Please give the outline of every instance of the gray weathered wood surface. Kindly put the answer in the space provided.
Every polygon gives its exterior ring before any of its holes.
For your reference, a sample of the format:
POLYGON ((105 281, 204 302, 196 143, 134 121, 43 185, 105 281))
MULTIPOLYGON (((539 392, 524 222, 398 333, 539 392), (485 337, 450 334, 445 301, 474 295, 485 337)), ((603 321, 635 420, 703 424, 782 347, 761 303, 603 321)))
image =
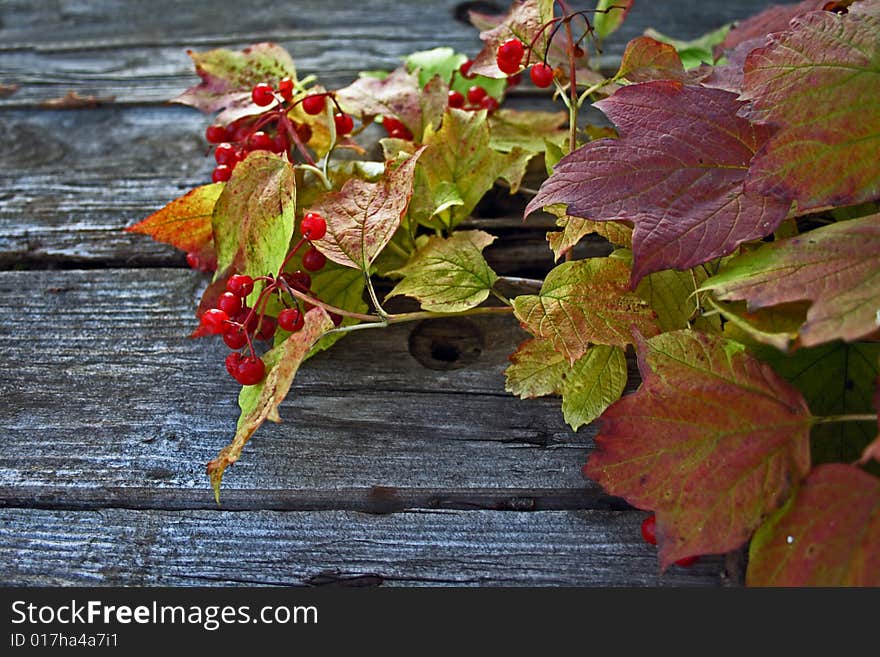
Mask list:
MULTIPOLYGON (((597 429, 567 430, 555 399, 517 401, 502 391, 506 356, 525 335, 510 319, 474 319, 484 345, 479 358, 460 370, 429 370, 409 354, 410 326, 352 335, 305 366, 281 410, 284 424, 264 426, 226 477, 222 510, 213 503, 203 466, 230 438, 237 414, 236 387, 222 369, 223 345, 187 338, 204 277, 185 268, 181 253, 121 230, 210 176, 201 134, 207 120, 196 112, 164 102, 195 81, 185 50, 276 40, 291 50, 303 73, 317 72, 328 86, 346 84, 362 69, 390 67, 407 51, 447 44, 472 54, 478 47, 476 32, 459 20, 465 3, 322 2, 268 3, 245 10, 226 1, 141 3, 109 0, 0 1, 0 85, 18 85, 18 91, 0 98, 0 422, 0 583, 15 585, 183 585, 228 584, 706 586, 738 581, 739 573, 726 574, 723 557, 704 558, 696 567, 658 574, 655 553, 637 534, 643 513, 606 494, 579 474, 597 429), (96 109, 50 111, 39 104, 72 91, 108 99, 96 109)), ((506 275, 539 275, 553 265, 541 221, 520 225, 516 204, 504 201, 478 211, 471 223, 502 236, 488 254, 493 266, 506 275)), ((639 2, 621 37, 608 44, 607 57, 618 57, 627 39, 652 24, 685 39, 766 6, 764 1, 732 2, 639 2)), ((522 90, 512 101, 521 106, 547 105, 546 96, 522 90)))

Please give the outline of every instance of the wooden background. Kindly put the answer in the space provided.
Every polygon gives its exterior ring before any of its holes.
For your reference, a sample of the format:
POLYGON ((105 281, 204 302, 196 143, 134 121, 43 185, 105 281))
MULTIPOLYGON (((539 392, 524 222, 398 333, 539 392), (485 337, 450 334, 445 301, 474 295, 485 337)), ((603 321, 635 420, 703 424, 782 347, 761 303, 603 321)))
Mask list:
MULTIPOLYGON (((674 568, 659 576, 655 550, 639 538, 642 513, 605 494, 579 472, 592 447, 593 426, 573 434, 563 423, 557 399, 518 401, 502 390, 506 357, 525 336, 510 317, 473 321, 483 346, 478 358, 448 371, 424 367, 409 352, 411 326, 354 334, 304 367, 281 411, 284 424, 263 426, 224 480, 223 507, 215 506, 203 466, 231 437, 237 416, 237 387, 223 369, 224 346, 216 341, 192 341, 193 309, 207 278, 186 268, 181 253, 122 230, 211 176, 203 135, 207 117, 165 102, 196 81, 186 51, 275 39, 291 51, 302 74, 317 73, 328 88, 348 84, 360 69, 393 68, 407 52, 446 44, 473 55, 479 47, 478 35, 463 19, 469 6, 493 12, 492 3, 309 0, 256 3, 100 0, 0 0, 0 233, 0 585, 490 585, 713 586, 742 581, 739 557, 706 557, 691 569, 674 568), (89 109, 52 109, 45 104, 72 91, 102 100, 89 109)), ((765 0, 637 2, 625 27, 605 49, 610 66, 628 40, 652 25, 675 37, 690 38, 767 6, 765 0)), ((481 207, 471 223, 503 237, 487 254, 501 274, 540 276, 553 265, 540 220, 520 224, 522 200, 499 197, 481 207)), ((548 96, 521 88, 511 105, 549 107, 548 96)))

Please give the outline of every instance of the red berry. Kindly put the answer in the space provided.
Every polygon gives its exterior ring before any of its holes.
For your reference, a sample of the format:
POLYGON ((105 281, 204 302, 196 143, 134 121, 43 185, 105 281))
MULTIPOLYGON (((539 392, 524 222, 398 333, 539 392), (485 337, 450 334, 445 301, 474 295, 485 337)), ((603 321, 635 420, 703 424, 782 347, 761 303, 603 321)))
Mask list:
POLYGON ((700 557, 698 555, 681 558, 674 563, 681 567, 689 567, 693 565, 699 561, 700 557))
POLYGON ((209 143, 216 144, 228 141, 230 137, 228 130, 224 126, 218 125, 211 125, 207 127, 205 134, 206 139, 209 143))
POLYGON ((229 374, 235 378, 237 378, 237 374, 239 366, 241 362, 241 354, 237 352, 233 352, 228 355, 225 360, 225 365, 227 370, 229 374))
POLYGON ((308 114, 313 115, 318 115, 324 110, 325 104, 325 96, 320 94, 313 94, 305 97, 302 101, 303 110, 308 114))
POLYGON ((459 70, 460 75, 466 79, 473 79, 476 75, 470 74, 470 70, 473 64, 473 60, 468 59, 460 65, 459 70))
POLYGON ((253 122, 250 117, 246 117, 229 124, 228 129, 230 134, 230 138, 228 141, 233 142, 237 142, 245 139, 250 132, 253 122))
POLYGON ((234 165, 238 160, 238 155, 237 151, 233 145, 229 143, 220 143, 215 149, 214 156, 215 154, 215 161, 219 164, 234 165))
POLYGON ((202 266, 201 257, 200 259, 199 253, 195 251, 191 251, 186 254, 186 261, 188 266, 192 269, 197 270, 201 270, 202 266))
POLYGON ((221 164, 215 167, 212 173, 212 181, 215 183, 228 181, 231 177, 232 173, 232 166, 221 164))
POLYGON ((512 74, 517 73, 525 51, 524 46, 519 39, 514 38, 505 42, 498 47, 496 55, 496 63, 503 73, 512 74))
POLYGON ((291 78, 285 77, 280 80, 278 87, 278 92, 286 101, 290 101, 293 98, 294 84, 291 78))
POLYGON ((653 545, 657 545, 656 534, 656 516, 652 514, 644 519, 641 525, 641 533, 643 538, 646 543, 653 545))
POLYGON ((286 152, 289 147, 289 143, 288 138, 285 132, 278 132, 273 140, 273 146, 271 150, 276 153, 282 153, 286 152))
POLYGON ((389 133, 389 137, 398 139, 407 140, 412 140, 413 138, 411 131, 405 127, 400 128, 396 128, 389 133))
POLYGON ((315 212, 306 212, 301 222, 300 229, 303 236, 309 240, 320 240, 326 233, 326 222, 322 216, 315 212))
POLYGON ((351 133, 354 127, 354 121, 350 115, 342 113, 336 113, 334 116, 334 120, 336 131, 338 135, 347 135, 351 133))
POLYGON ((227 291, 238 296, 243 298, 246 297, 253 292, 254 282, 252 278, 248 275, 234 274, 227 281, 226 287, 227 291))
POLYGON ((259 106, 266 106, 271 104, 275 99, 273 87, 266 83, 259 83, 252 88, 252 99, 255 104, 259 106))
POLYGON ((257 330, 254 336, 259 340, 269 340, 274 336, 277 326, 276 320, 273 318, 265 315, 260 322, 257 330))
POLYGON ((518 86, 522 80, 522 74, 518 73, 507 78, 506 86, 509 88, 518 86))
POLYGON ((487 91, 483 87, 475 85, 469 88, 467 92, 467 98, 468 102, 474 105, 478 105, 482 99, 487 96, 487 91))
POLYGON ((309 271, 317 271, 323 268, 326 262, 326 258, 323 253, 322 253, 313 247, 304 253, 302 260, 303 267, 309 271))
POLYGON ((531 67, 529 75, 534 85, 541 88, 549 87, 553 83, 554 74, 553 69, 548 65, 544 63, 537 63, 531 67))
POLYGON ((247 141, 248 148, 253 151, 256 150, 272 150, 274 146, 274 140, 266 133, 262 131, 257 131, 250 136, 247 141))
POLYGON ((309 292, 311 285, 311 277, 306 273, 302 271, 295 271, 297 272, 289 273, 285 272, 281 274, 281 278, 292 288, 305 293, 309 292))
POLYGON ((396 130, 404 130, 406 129, 402 122, 395 118, 391 116, 384 116, 382 120, 382 124, 383 126, 389 134, 396 130))
POLYGON ((231 325, 227 325, 227 327, 223 332, 222 336, 225 343, 230 349, 236 350, 244 347, 247 343, 246 333, 242 327, 231 325))
POLYGON ((489 113, 493 112, 498 109, 499 105, 498 101, 493 97, 488 95, 480 100, 479 104, 480 108, 487 110, 489 113))
POLYGON ((256 328, 258 320, 257 313, 251 314, 251 307, 244 306, 241 311, 232 318, 234 322, 244 326, 244 328, 248 333, 252 333, 256 328))
POLYGON ((254 385, 260 383, 263 379, 265 375, 265 365, 261 359, 249 356, 240 360, 238 367, 234 376, 238 382, 244 385, 254 385))
POLYGON ((240 311, 242 307, 242 298, 231 292, 227 291, 220 295, 216 307, 226 312, 228 316, 232 317, 240 311))
POLYGON ((448 91, 448 106, 454 108, 462 108, 465 103, 465 97, 461 92, 453 90, 448 91))
POLYGON ((304 316, 298 308, 286 308, 281 311, 278 316, 278 324, 281 329, 290 332, 296 332, 303 328, 304 324, 304 316))
POLYGON ((205 334, 214 335, 221 333, 224 327, 225 322, 227 322, 229 318, 226 312, 216 308, 207 310, 203 313, 200 319, 200 324, 205 334))

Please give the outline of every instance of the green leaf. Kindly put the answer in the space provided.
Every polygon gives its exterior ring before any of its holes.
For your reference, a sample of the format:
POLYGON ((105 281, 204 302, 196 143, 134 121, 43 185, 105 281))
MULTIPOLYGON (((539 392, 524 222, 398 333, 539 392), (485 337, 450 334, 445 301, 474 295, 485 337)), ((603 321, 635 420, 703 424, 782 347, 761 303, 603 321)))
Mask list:
POLYGON ((216 498, 219 504, 220 486, 225 469, 238 460, 245 445, 256 430, 265 420, 280 421, 277 408, 287 395, 300 365, 319 337, 333 327, 333 322, 322 308, 313 308, 306 313, 304 328, 290 337, 264 357, 271 366, 261 384, 254 386, 246 386, 240 398, 242 412, 233 441, 221 450, 215 459, 208 463, 207 469, 216 498))
POLYGON ((212 216, 214 207, 224 187, 224 183, 215 183, 195 188, 183 196, 173 201, 135 225, 126 228, 127 231, 149 235, 155 240, 169 244, 185 251, 197 251, 209 244, 212 240, 212 216))
POLYGON ((286 160, 266 151, 255 151, 237 165, 230 180, 226 184, 216 203, 213 215, 213 232, 218 261, 217 279, 231 270, 256 278, 271 273, 277 273, 288 251, 294 228, 296 193, 294 169, 286 160))
MULTIPOLYGON (((329 261, 322 270, 311 274, 312 280, 312 290, 316 297, 328 304, 344 310, 360 313, 366 313, 370 309, 364 299, 365 280, 362 271, 340 266, 329 261)), ((323 337, 318 341, 310 353, 309 357, 320 351, 327 350, 347 334, 344 333, 335 333, 323 337)), ((359 323, 357 319, 349 317, 344 317, 341 326, 347 326, 359 323)))
POLYGON ((524 111, 508 109, 499 109, 489 116, 490 136, 490 147, 499 152, 510 152, 518 148, 533 154, 545 153, 547 142, 561 144, 567 139, 568 132, 565 127, 568 119, 567 112, 524 111))
POLYGON ((513 300, 515 314, 525 329, 534 335, 551 341, 555 348, 573 363, 586 353, 592 343, 624 347, 632 342, 632 329, 636 329, 644 335, 656 335, 660 330, 655 315, 646 302, 630 291, 628 285, 629 265, 620 258, 593 258, 585 260, 566 262, 555 267, 546 277, 539 294, 519 296, 513 300))
POLYGON ((328 193, 312 205, 312 209, 322 215, 327 223, 327 234, 321 239, 313 242, 314 246, 329 259, 344 266, 368 271, 373 261, 389 242, 397 229, 409 203, 413 188, 413 175, 416 163, 424 152, 424 146, 394 170, 386 170, 385 177, 374 183, 353 179, 347 180, 340 191, 328 193))
POLYGON ((880 480, 851 465, 841 464, 827 464, 814 469, 789 504, 771 517, 755 534, 750 547, 746 583, 750 586, 817 586, 830 587, 853 586, 880 586, 880 480))
POLYGON ((425 310, 437 312, 458 312, 475 307, 487 299, 497 278, 495 272, 490 268, 482 254, 483 250, 494 241, 495 237, 482 231, 460 231, 447 238, 431 237, 425 246, 418 251, 404 267, 393 273, 403 276, 403 280, 389 293, 388 297, 406 295, 418 299, 425 310))
POLYGON ((767 46, 751 51, 745 63, 742 98, 751 101, 749 118, 779 128, 754 158, 745 185, 746 191, 797 203, 799 211, 834 205, 849 205, 877 199, 880 194, 880 67, 880 17, 816 11, 793 18, 790 30, 772 35, 767 46))
POLYGON ((597 0, 596 7, 597 12, 593 14, 593 27, 599 39, 604 39, 619 28, 633 4, 633 0, 597 0))
POLYGON ((467 59, 466 55, 459 53, 448 47, 439 47, 433 49, 411 53, 404 60, 407 70, 412 73, 417 71, 419 84, 424 87, 436 74, 448 85, 452 79, 453 75, 467 59))
POLYGON ((707 305, 718 312, 725 321, 723 331, 726 336, 750 347, 768 345, 780 351, 788 351, 791 345, 797 340, 798 331, 806 316, 807 304, 799 302, 785 304, 749 312, 743 302, 723 303, 710 297, 704 298, 707 305))
POLYGON ((678 53, 686 70, 698 67, 702 64, 714 64, 713 48, 722 43, 733 25, 727 24, 717 29, 709 32, 693 40, 681 40, 670 37, 650 28, 645 31, 645 35, 658 41, 672 45, 678 53))
POLYGON ((707 333, 719 333, 721 329, 720 319, 716 316, 703 317, 699 313, 698 298, 694 288, 707 279, 708 275, 704 267, 700 266, 688 271, 666 270, 655 272, 642 279, 637 288, 637 294, 648 302, 650 306, 655 312, 662 331, 670 331, 694 327, 707 333))
POLYGON ((548 340, 531 338, 520 344, 516 352, 508 356, 511 363, 505 370, 505 389, 520 398, 525 399, 561 393, 563 378, 571 367, 564 357, 558 352, 548 340))
POLYGON ((621 496, 636 507, 655 510, 662 568, 684 557, 727 552, 743 544, 769 513, 780 507, 796 485, 810 470, 809 431, 814 419, 800 393, 735 342, 690 331, 674 331, 637 343, 642 385, 636 393, 623 397, 602 415, 601 433, 595 439, 597 449, 591 456, 584 473, 602 485, 610 494, 621 496))
POLYGON ((297 76, 293 61, 285 49, 275 43, 258 43, 239 51, 216 49, 201 53, 188 50, 202 83, 187 90, 173 101, 195 107, 206 113, 221 112, 217 118, 218 122, 225 125, 241 117, 264 112, 266 108, 255 106, 250 95, 254 85, 261 82, 276 84, 284 77, 289 77, 296 82, 297 76))
POLYGON ((626 247, 632 247, 632 228, 620 222, 598 222, 568 215, 565 210, 565 204, 554 204, 543 209, 557 217, 556 224, 563 231, 550 231, 545 235, 557 261, 568 251, 578 244, 583 237, 590 234, 599 234, 613 244, 626 247))
POLYGON ((704 282, 700 289, 713 291, 716 297, 725 300, 747 300, 749 311, 790 302, 808 300, 813 302, 807 314, 807 320, 800 329, 800 337, 804 346, 812 346, 838 339, 852 341, 877 331, 880 305, 880 214, 837 223, 813 230, 796 237, 773 242, 732 260, 716 275, 704 282))
POLYGON ((624 350, 618 347, 602 345, 594 345, 574 364, 564 378, 561 389, 562 399, 562 411, 566 422, 575 432, 582 426, 592 422, 604 412, 606 408, 619 399, 625 387, 627 379, 627 365, 624 350))
POLYGON ((499 177, 510 182, 512 193, 517 190, 531 155, 516 147, 509 153, 501 153, 491 148, 486 112, 448 109, 439 131, 428 134, 424 143, 429 146, 416 167, 413 198, 409 213, 409 219, 435 229, 451 230, 469 215, 476 205, 499 177), (451 198, 455 199, 455 204, 448 203, 451 198), (443 209, 438 211, 438 202, 443 209))

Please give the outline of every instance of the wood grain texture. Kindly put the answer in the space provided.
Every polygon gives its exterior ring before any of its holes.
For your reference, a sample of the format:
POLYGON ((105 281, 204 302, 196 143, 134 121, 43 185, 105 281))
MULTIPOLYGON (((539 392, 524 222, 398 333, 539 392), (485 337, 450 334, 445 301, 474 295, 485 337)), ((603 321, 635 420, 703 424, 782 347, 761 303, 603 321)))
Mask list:
MULTIPOLYGON (((317 73, 329 88, 347 84, 362 70, 393 68, 408 52, 445 45, 473 55, 479 48, 478 32, 463 20, 468 3, 447 0, 427 3, 402 3, 385 0, 331 4, 318 0, 251 5, 243 12, 240 3, 219 0, 212 2, 178 2, 174 0, 155 0, 145 12, 142 3, 113 0, 35 3, 24 0, 0 2, 0 83, 20 85, 17 92, 0 100, 0 106, 23 106, 63 96, 69 91, 102 97, 114 96, 121 103, 165 102, 196 81, 186 48, 243 47, 257 41, 275 40, 291 51, 302 74, 317 73)), ((733 3, 668 0, 638 3, 620 31, 605 45, 604 60, 617 62, 628 40, 654 25, 676 38, 691 39, 724 23, 743 18, 771 4, 768 0, 743 0, 733 3)), ((506 11, 508 2, 481 3, 483 11, 506 11)), ((593 8, 596 3, 581 1, 570 3, 577 9, 593 8)))
POLYGON ((0 553, 4 584, 16 586, 104 585, 169 586, 251 585, 444 586, 717 586, 724 583, 722 559, 709 556, 688 570, 676 567, 659 576, 655 551, 639 539, 639 514, 605 511, 549 511, 530 513, 479 511, 412 512, 381 516, 344 512, 299 512, 137 511, 123 510, 80 512, 0 509, 0 553))

